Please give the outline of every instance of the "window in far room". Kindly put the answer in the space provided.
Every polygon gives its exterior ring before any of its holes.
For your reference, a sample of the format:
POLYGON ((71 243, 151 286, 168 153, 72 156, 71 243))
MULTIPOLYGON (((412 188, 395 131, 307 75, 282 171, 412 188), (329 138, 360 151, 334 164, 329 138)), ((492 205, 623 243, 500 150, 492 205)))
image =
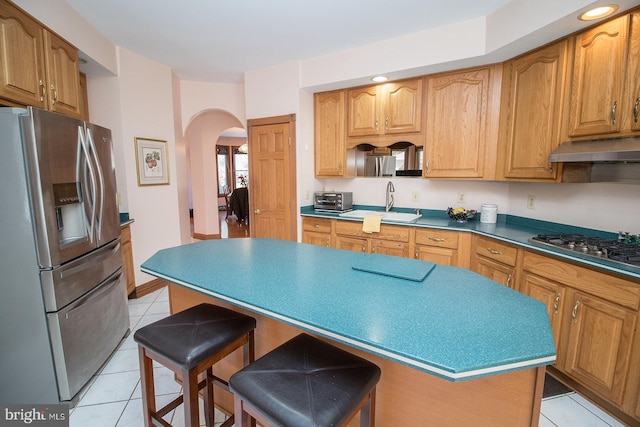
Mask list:
POLYGON ((248 182, 248 154, 246 150, 242 145, 241 147, 216 145, 217 155, 218 187, 218 195, 221 197, 237 188, 245 186, 248 182))

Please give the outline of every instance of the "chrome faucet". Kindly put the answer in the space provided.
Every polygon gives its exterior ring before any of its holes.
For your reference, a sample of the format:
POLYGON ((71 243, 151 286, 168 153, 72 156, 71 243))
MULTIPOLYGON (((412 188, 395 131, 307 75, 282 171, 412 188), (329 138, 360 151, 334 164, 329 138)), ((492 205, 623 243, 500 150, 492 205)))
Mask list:
POLYGON ((390 211, 394 204, 394 199, 392 194, 395 190, 393 183, 390 180, 387 184, 386 191, 386 198, 385 211, 388 212, 390 211))

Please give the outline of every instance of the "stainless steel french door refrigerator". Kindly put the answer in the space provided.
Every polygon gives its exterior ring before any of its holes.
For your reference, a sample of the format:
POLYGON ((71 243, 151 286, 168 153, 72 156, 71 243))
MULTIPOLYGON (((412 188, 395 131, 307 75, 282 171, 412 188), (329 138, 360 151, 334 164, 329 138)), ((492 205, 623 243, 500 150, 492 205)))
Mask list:
POLYGON ((128 332, 129 322, 125 281, 122 264, 119 217, 116 199, 116 181, 110 130, 59 114, 29 107, 25 108, 0 108, 0 233, 2 244, 0 259, 0 375, 4 385, 0 389, 0 404, 48 404, 75 400, 79 391, 101 367, 128 332))

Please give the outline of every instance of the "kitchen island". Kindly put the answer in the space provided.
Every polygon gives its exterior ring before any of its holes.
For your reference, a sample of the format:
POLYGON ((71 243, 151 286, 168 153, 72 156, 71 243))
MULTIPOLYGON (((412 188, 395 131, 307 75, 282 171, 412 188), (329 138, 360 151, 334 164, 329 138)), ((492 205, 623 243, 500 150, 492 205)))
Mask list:
MULTIPOLYGON (((467 270, 409 259, 351 252, 273 239, 236 239, 224 241, 207 241, 159 251, 142 265, 142 271, 173 283, 170 289, 171 311, 176 312, 206 300, 250 314, 257 318, 256 353, 258 357, 303 330, 324 338, 379 365, 383 371, 376 402, 377 423, 382 426, 467 425, 537 425, 546 365, 555 362, 555 348, 546 310, 543 304, 467 270)), ((224 377, 238 369, 241 357, 237 357, 221 363, 220 371, 224 377)), ((230 396, 221 395, 218 405, 231 411, 230 396)))

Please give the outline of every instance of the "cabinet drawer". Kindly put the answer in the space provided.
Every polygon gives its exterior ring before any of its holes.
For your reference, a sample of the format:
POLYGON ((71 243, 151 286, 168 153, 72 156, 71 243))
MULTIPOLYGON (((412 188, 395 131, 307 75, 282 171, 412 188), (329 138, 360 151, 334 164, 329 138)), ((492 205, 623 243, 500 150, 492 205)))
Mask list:
POLYGON ((517 248, 493 239, 477 236, 475 243, 475 253, 480 256, 492 259, 501 263, 512 266, 516 266, 517 248))
POLYGON ((380 228, 380 232, 374 233, 366 233, 362 231, 362 222, 345 221, 337 220, 335 226, 335 233, 339 235, 355 236, 360 237, 372 238, 390 240, 402 242, 409 242, 411 229, 410 227, 396 226, 382 224, 380 228))
POLYGON ((331 219, 314 218, 310 217, 304 217, 302 223, 303 231, 310 231, 324 233, 331 233, 331 219))
POLYGON ((459 233, 444 230, 428 229, 416 229, 416 233, 415 242, 416 244, 440 247, 454 249, 458 249, 458 243, 459 233))
POLYGON ((640 285, 636 282, 629 281, 616 277, 611 274, 606 274, 576 265, 566 261, 562 261, 549 256, 540 255, 532 252, 525 251, 523 259, 523 270, 527 271, 548 279, 556 281, 579 290, 637 311, 640 306, 640 285))

